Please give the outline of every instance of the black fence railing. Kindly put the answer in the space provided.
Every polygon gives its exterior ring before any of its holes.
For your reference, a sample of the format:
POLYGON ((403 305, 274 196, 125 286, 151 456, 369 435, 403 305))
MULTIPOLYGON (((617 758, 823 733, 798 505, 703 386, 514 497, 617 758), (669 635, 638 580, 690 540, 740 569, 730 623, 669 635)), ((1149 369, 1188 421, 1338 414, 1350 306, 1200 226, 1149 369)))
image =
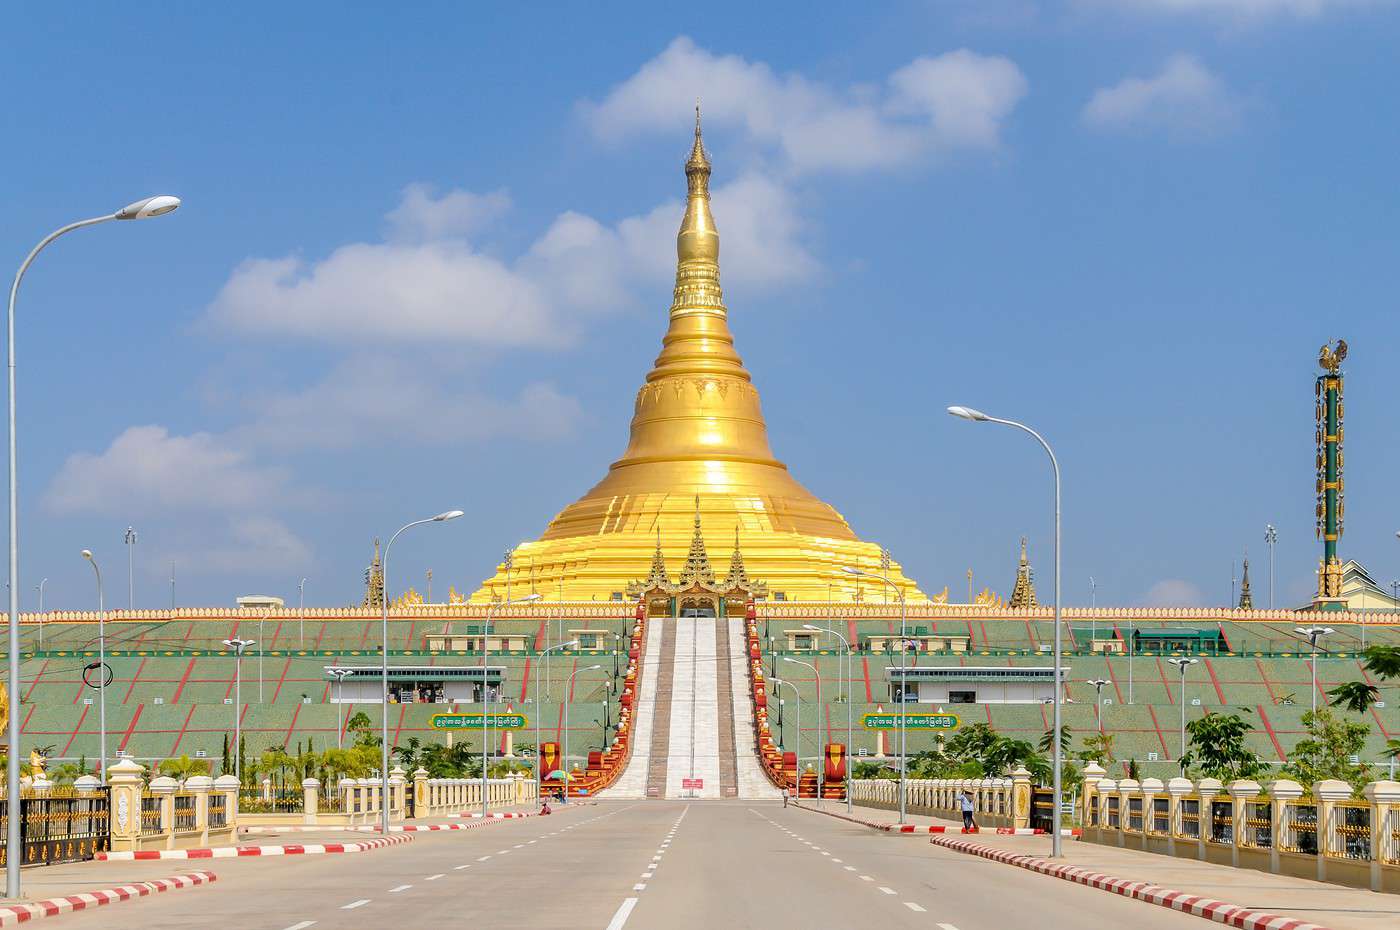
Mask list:
MULTIPOLYGON (((24 866, 92 859, 97 852, 110 849, 110 793, 105 787, 90 794, 53 797, 30 797, 21 799, 21 836, 24 866)), ((0 800, 0 835, 6 835, 10 810, 9 800, 0 800)), ((9 848, 0 848, 0 869, 8 865, 9 848)))
POLYGON ((163 798, 158 795, 146 794, 142 796, 141 819, 141 830, 143 834, 148 835, 163 833, 162 816, 163 798))
POLYGON ((193 794, 178 793, 174 794, 174 831, 191 831, 195 829, 197 820, 196 813, 196 799, 193 794))
POLYGON ((1033 787, 1032 791, 1029 827, 1047 831, 1052 830, 1054 806, 1053 788, 1033 787))
POLYGON ((227 795, 222 792, 213 792, 208 797, 208 826, 211 830, 225 827, 228 821, 227 814, 227 795))
POLYGON ((241 789, 239 795, 239 811, 246 813, 293 813, 302 811, 304 803, 304 792, 300 789, 273 789, 270 795, 265 797, 260 789, 241 789))

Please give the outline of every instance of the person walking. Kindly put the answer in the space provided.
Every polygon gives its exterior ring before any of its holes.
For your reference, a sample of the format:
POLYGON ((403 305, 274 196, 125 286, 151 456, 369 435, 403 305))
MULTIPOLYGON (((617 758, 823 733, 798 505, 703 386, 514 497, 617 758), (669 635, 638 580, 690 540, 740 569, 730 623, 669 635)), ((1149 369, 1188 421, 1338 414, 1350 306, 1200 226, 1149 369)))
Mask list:
POLYGON ((963 833, 975 832, 977 829, 974 819, 974 804, 970 796, 963 790, 959 790, 957 797, 963 820, 963 833))

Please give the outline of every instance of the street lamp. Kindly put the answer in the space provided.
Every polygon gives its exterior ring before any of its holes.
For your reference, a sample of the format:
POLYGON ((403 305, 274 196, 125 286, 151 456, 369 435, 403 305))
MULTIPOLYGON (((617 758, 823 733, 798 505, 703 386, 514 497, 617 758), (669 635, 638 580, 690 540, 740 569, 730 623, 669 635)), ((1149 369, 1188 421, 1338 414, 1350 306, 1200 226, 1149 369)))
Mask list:
MULTIPOLYGON (((539 675, 535 674, 534 680, 535 752, 535 776, 537 791, 536 801, 540 800, 542 796, 541 749, 541 711, 539 703, 539 675)), ((550 652, 571 647, 577 645, 577 639, 566 643, 561 643, 547 648, 539 654, 546 658, 550 652)))
POLYGON ((1089 582, 1091 590, 1091 635, 1090 652, 1092 654, 1096 647, 1096 593, 1097 584, 1094 578, 1090 575, 1089 582))
POLYGON ((1107 679, 1096 679, 1086 682, 1096 689, 1096 725, 1099 733, 1103 734, 1102 713, 1102 692, 1104 687, 1111 682, 1107 679))
POLYGON ((37 587, 38 599, 39 627, 39 647, 42 651, 43 645, 43 630, 45 621, 43 604, 45 587, 48 579, 45 576, 37 587))
POLYGON ((134 549, 137 542, 137 534, 133 527, 129 525, 124 535, 124 541, 128 550, 129 574, 129 611, 134 610, 134 549))
POLYGON ((387 835, 389 831, 390 786, 389 781, 389 731, 388 727, 389 711, 388 662, 388 566, 390 549, 400 534, 413 527, 434 522, 445 522, 463 516, 464 512, 460 510, 452 510, 406 524, 393 534, 385 548, 380 567, 381 593, 381 678, 382 690, 381 743, 381 833, 387 835))
POLYGON ((305 618, 304 609, 304 590, 307 579, 303 577, 299 583, 299 648, 304 650, 304 622, 305 618))
MULTIPOLYGON (((487 682, 487 661, 489 653, 489 637, 492 612, 498 605, 494 603, 488 606, 484 619, 481 645, 482 733, 483 744, 482 749, 481 787, 482 815, 484 819, 489 811, 487 776, 488 748, 488 728, 487 717, 489 709, 487 682)), ((513 603, 528 602, 540 599, 540 595, 535 593, 514 601, 507 599, 498 606, 507 606, 513 603)))
POLYGON ((901 670, 899 698, 900 708, 900 732, 899 805, 899 823, 904 824, 906 820, 907 717, 906 708, 908 681, 907 677, 909 644, 907 633, 907 619, 906 602, 903 590, 886 576, 867 572, 856 567, 845 566, 841 569, 846 573, 857 576, 873 578, 894 589, 900 606, 900 637, 901 641, 900 654, 901 670))
POLYGON ((1295 628, 1294 632, 1309 639, 1311 647, 1312 685, 1311 690, 1312 696, 1311 706, 1314 716, 1317 709, 1317 665, 1318 643, 1321 638, 1334 633, 1333 629, 1329 627, 1311 626, 1295 628))
MULTIPOLYGON (((7 318, 8 352, 8 409, 9 597, 8 674, 8 703, 11 710, 8 720, 7 796, 12 799, 20 798, 21 730, 22 715, 18 711, 21 705, 19 614, 19 558, 16 399, 16 368, 15 311, 19 287, 28 268, 46 246, 67 232, 113 220, 139 219, 158 216, 176 209, 181 201, 173 196, 161 195, 134 202, 113 213, 68 224, 50 233, 33 248, 18 268, 9 295, 7 318)), ((6 897, 13 899, 21 898, 20 859, 22 818, 13 814, 8 819, 6 834, 7 847, 11 852, 6 871, 6 897)))
POLYGON ((1274 609, 1274 551, 1277 540, 1277 529, 1271 524, 1266 524, 1265 540, 1269 550, 1269 570, 1268 603, 1269 609, 1274 609))
POLYGON ((1054 670, 1054 699, 1053 730, 1057 737, 1053 742, 1053 768, 1052 857, 1059 857, 1062 852, 1061 822, 1062 790, 1062 747, 1058 735, 1061 731, 1063 693, 1061 606, 1061 479, 1058 461, 1049 443, 1036 430, 1016 421, 993 417, 974 409, 961 406, 949 406, 946 411, 953 416, 977 422, 991 422, 1018 429, 1030 435, 1043 447, 1049 457, 1054 477, 1054 670))
MULTIPOLYGON (((785 685, 793 689, 796 705, 796 724, 797 734, 795 755, 798 766, 798 777, 800 782, 801 764, 801 702, 800 693, 795 684, 784 679, 769 676, 768 682, 780 685, 785 685)), ((785 740, 785 729, 780 725, 780 743, 784 752, 786 751, 785 740)), ((779 699, 781 708, 782 702, 781 693, 779 699)))
POLYGON ((343 692, 343 682, 345 678, 353 674, 353 668, 336 666, 326 669, 335 679, 337 684, 337 705, 338 711, 337 748, 343 748, 344 711, 343 692))
POLYGON ((1176 657, 1168 660, 1170 664, 1176 666, 1180 674, 1180 743, 1179 760, 1186 756, 1186 702, 1185 698, 1186 676, 1187 669, 1198 662, 1196 658, 1176 657))
MULTIPOLYGON (((824 705, 822 701, 821 676, 819 670, 814 663, 808 663, 789 657, 784 657, 783 661, 806 667, 813 671, 815 677, 817 690, 816 699, 816 709, 817 719, 815 725, 816 735, 819 751, 823 743, 821 728, 821 716, 824 705)), ((822 799, 822 788, 824 784, 825 766, 823 765, 819 773, 818 802, 822 799)), ((821 756, 820 750, 816 755, 819 760, 821 756)), ((799 729, 799 754, 800 752, 800 727, 799 729)))
MULTIPOLYGON (((851 791, 853 740, 853 701, 849 690, 853 687, 852 670, 852 657, 851 646, 846 637, 832 629, 824 630, 839 639, 843 645, 846 663, 844 676, 845 681, 848 724, 845 765, 845 790, 848 814, 853 812, 853 800, 851 791)), ((810 624, 803 624, 804 629, 820 632, 823 629, 810 624)))
POLYGON ((241 695, 241 659, 245 650, 257 641, 249 639, 233 638, 222 641, 224 646, 235 650, 234 743, 235 776, 241 784, 241 716, 242 712, 241 695))
MULTIPOLYGON (((564 769, 564 797, 567 802, 568 792, 569 773, 568 762, 569 754, 568 750, 569 732, 567 713, 567 698, 563 718, 563 751, 562 762, 564 769)), ((578 673, 602 669, 600 664, 575 669, 568 677, 564 693, 568 695, 572 686, 574 678, 578 673)), ((485 771, 483 767, 483 796, 485 791, 485 785, 484 776, 485 771)), ((603 737, 606 747, 606 730, 603 737)))
MULTIPOLYGON (((80 554, 91 564, 96 576, 99 613, 99 637, 98 680, 99 702, 100 758, 99 769, 105 781, 107 774, 106 763, 107 759, 106 738, 107 734, 105 716, 105 691, 107 680, 107 668, 105 660, 105 604, 104 591, 100 569, 91 550, 83 549, 80 554)), ((10 756, 18 755, 19 749, 18 744, 12 744, 10 756)), ((11 717, 17 715, 18 705, 12 704, 11 717)), ((9 794, 9 798, 16 798, 19 794, 9 794)), ((17 850, 19 846, 12 846, 11 850, 17 850)), ((11 813, 12 820, 15 815, 11 813)))

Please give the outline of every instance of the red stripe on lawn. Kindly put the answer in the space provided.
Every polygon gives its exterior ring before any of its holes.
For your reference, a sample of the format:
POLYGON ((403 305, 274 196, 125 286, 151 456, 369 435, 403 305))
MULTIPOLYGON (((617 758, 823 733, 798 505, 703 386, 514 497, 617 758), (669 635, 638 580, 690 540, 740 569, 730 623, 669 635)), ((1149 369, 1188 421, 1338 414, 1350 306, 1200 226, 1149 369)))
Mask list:
POLYGON ((532 659, 527 656, 522 675, 522 680, 520 700, 523 704, 529 693, 529 684, 532 667, 532 659))
POLYGON ((1278 702, 1278 696, 1274 691, 1265 672, 1264 668, 1260 659, 1256 658, 1255 663, 1260 675, 1260 677, 1269 693, 1271 699, 1276 705, 1278 702))
POLYGON ((1113 669, 1113 663, 1105 657, 1105 666, 1114 688, 1117 702, 1120 705, 1124 703, 1123 694, 1113 669))
POLYGON ((283 745, 286 746, 290 745, 291 739, 296 726, 296 722, 299 715, 300 711, 304 705, 297 703, 292 717, 283 740, 283 745))
POLYGON ((50 660, 45 659, 39 671, 31 682, 29 688, 25 693, 23 697, 23 702, 28 702, 35 688, 45 673, 50 660))
POLYGON ((290 668, 290 664, 292 659, 289 657, 284 660, 284 666, 275 688, 270 703, 276 703, 281 689, 285 681, 290 668))
POLYGON ((1154 730, 1158 738, 1163 751, 1163 757, 1167 759, 1171 759, 1171 755, 1161 731, 1159 722, 1156 716, 1155 711, 1152 705, 1147 704, 1152 719, 1154 730))
POLYGON ((1258 704, 1256 707, 1265 730, 1273 744, 1279 761, 1286 761, 1286 756, 1274 730, 1266 714, 1262 704, 1258 704))
POLYGON ((393 745, 397 745, 399 740, 399 736, 402 731, 407 705, 400 704, 400 713, 396 725, 392 742, 393 745))
POLYGON ((81 728, 86 716, 92 705, 84 705, 82 712, 77 723, 69 735, 68 739, 59 755, 67 755, 68 750, 81 728))
POLYGON ((172 704, 178 703, 179 699, 186 684, 195 666, 196 659, 191 658, 183 674, 171 699, 172 704))
POLYGON ((1209 658, 1204 658, 1203 660, 1219 699, 1222 704, 1226 704, 1226 699, 1212 664, 1209 658))
POLYGON ((127 691, 123 697, 122 703, 123 705, 127 703, 136 683, 138 682, 142 671, 147 661, 147 658, 142 658, 132 679, 127 691))
POLYGON ((126 730, 118 747, 119 752, 125 749, 132 735, 136 728, 137 723, 144 709, 145 703, 137 704, 137 709, 132 718, 126 730))
POLYGON ((29 710, 26 715, 24 720, 21 725, 20 729, 21 735, 28 727, 29 721, 36 709, 38 705, 31 705, 29 710))
POLYGON ((538 651, 545 645, 545 641, 548 619, 544 617, 541 621, 534 638, 534 649, 538 651))
POLYGON ((1167 680, 1160 656, 1156 656, 1155 662, 1166 694, 1169 702, 1169 706, 1175 706, 1175 699, 1172 693, 1172 688, 1167 680))
POLYGON ((864 681, 867 703, 874 703, 868 657, 862 657, 862 665, 864 681))

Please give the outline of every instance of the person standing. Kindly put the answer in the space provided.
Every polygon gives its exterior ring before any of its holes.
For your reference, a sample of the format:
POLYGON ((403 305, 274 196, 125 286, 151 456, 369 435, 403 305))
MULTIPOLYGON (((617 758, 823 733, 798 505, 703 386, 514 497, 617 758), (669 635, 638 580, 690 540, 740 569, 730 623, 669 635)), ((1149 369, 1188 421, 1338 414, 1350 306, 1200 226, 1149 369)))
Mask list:
POLYGON ((959 790, 957 797, 963 820, 963 832, 967 833, 976 831, 976 825, 974 819, 974 804, 970 796, 963 790, 959 790))

